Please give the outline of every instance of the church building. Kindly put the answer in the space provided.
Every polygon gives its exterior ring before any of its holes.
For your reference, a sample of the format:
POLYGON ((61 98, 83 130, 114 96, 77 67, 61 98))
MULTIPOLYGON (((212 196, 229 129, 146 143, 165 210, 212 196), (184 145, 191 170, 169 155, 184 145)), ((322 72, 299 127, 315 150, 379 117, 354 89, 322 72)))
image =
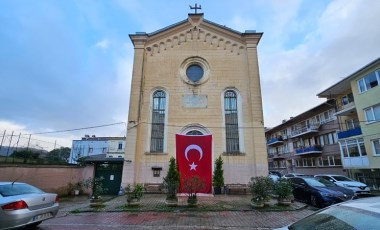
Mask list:
POLYGON ((225 184, 247 184, 251 177, 268 175, 268 168, 260 83, 257 48, 263 33, 259 33, 253 30, 247 30, 243 33, 205 19, 203 13, 192 13, 184 20, 151 33, 138 32, 129 36, 134 46, 134 57, 127 134, 122 182, 122 186, 138 183, 149 184, 160 184, 166 175, 170 157, 176 157, 176 134, 189 135, 212 135, 211 171, 214 167, 214 160, 222 155, 225 184))

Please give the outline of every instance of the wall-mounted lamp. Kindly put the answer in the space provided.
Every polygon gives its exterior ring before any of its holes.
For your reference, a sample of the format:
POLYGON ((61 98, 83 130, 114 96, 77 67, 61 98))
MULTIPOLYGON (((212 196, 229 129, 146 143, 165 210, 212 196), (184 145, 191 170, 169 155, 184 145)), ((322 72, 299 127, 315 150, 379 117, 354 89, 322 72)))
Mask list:
POLYGON ((157 166, 153 166, 152 169, 153 173, 153 177, 160 177, 160 173, 162 169, 162 167, 157 166))

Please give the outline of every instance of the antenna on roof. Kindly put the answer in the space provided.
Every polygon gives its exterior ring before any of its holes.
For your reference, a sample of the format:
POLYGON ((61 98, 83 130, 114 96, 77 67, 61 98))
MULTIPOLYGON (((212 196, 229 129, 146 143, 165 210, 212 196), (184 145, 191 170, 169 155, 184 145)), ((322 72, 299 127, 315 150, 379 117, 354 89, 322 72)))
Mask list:
POLYGON ((12 183, 12 187, 13 186, 15 182, 19 180, 23 175, 18 176, 12 183))

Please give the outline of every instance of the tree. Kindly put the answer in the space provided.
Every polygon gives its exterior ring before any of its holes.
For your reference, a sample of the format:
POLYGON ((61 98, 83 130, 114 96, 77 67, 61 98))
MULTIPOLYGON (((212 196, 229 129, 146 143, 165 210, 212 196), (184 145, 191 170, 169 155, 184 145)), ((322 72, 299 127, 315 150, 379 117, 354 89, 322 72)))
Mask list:
POLYGON ((177 198, 177 191, 179 187, 180 180, 180 176, 178 171, 176 161, 174 157, 171 157, 169 163, 169 168, 166 177, 163 178, 163 185, 167 194, 167 199, 171 199, 176 200, 177 198))
POLYGON ((189 205, 195 205, 197 202, 197 193, 205 187, 205 183, 204 179, 200 178, 197 176, 192 176, 190 177, 184 178, 183 183, 185 190, 185 191, 188 195, 188 199, 187 201, 189 205))
POLYGON ((219 156, 215 161, 215 167, 213 175, 213 182, 214 190, 215 194, 220 194, 221 192, 221 187, 225 186, 224 185, 224 178, 223 173, 224 171, 222 167, 223 167, 223 160, 221 156, 219 156))
POLYGON ((58 149, 55 149, 51 151, 47 154, 46 158, 51 161, 62 162, 68 162, 68 160, 70 156, 71 149, 67 147, 62 147, 58 149))
POLYGON ((26 163, 28 159, 38 159, 39 157, 39 153, 34 152, 30 150, 21 150, 19 151, 14 151, 11 155, 11 157, 18 158, 22 158, 24 159, 24 163, 26 163))

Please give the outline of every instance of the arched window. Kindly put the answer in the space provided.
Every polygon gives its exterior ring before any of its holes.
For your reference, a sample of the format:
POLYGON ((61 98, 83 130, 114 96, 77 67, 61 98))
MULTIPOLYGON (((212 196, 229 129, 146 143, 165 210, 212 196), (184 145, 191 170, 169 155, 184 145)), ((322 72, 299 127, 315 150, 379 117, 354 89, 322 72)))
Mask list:
POLYGON ((192 130, 188 132, 187 131, 186 135, 203 135, 203 133, 197 130, 192 130))
POLYGON ((224 93, 224 112, 225 116, 226 138, 226 152, 229 153, 236 153, 240 152, 239 143, 239 137, 238 118, 237 97, 237 93, 231 90, 229 90, 224 93))
POLYGON ((161 90, 154 91, 153 98, 152 122, 150 150, 152 152, 163 152, 164 148, 164 134, 165 118, 166 100, 166 96, 165 92, 161 90))

